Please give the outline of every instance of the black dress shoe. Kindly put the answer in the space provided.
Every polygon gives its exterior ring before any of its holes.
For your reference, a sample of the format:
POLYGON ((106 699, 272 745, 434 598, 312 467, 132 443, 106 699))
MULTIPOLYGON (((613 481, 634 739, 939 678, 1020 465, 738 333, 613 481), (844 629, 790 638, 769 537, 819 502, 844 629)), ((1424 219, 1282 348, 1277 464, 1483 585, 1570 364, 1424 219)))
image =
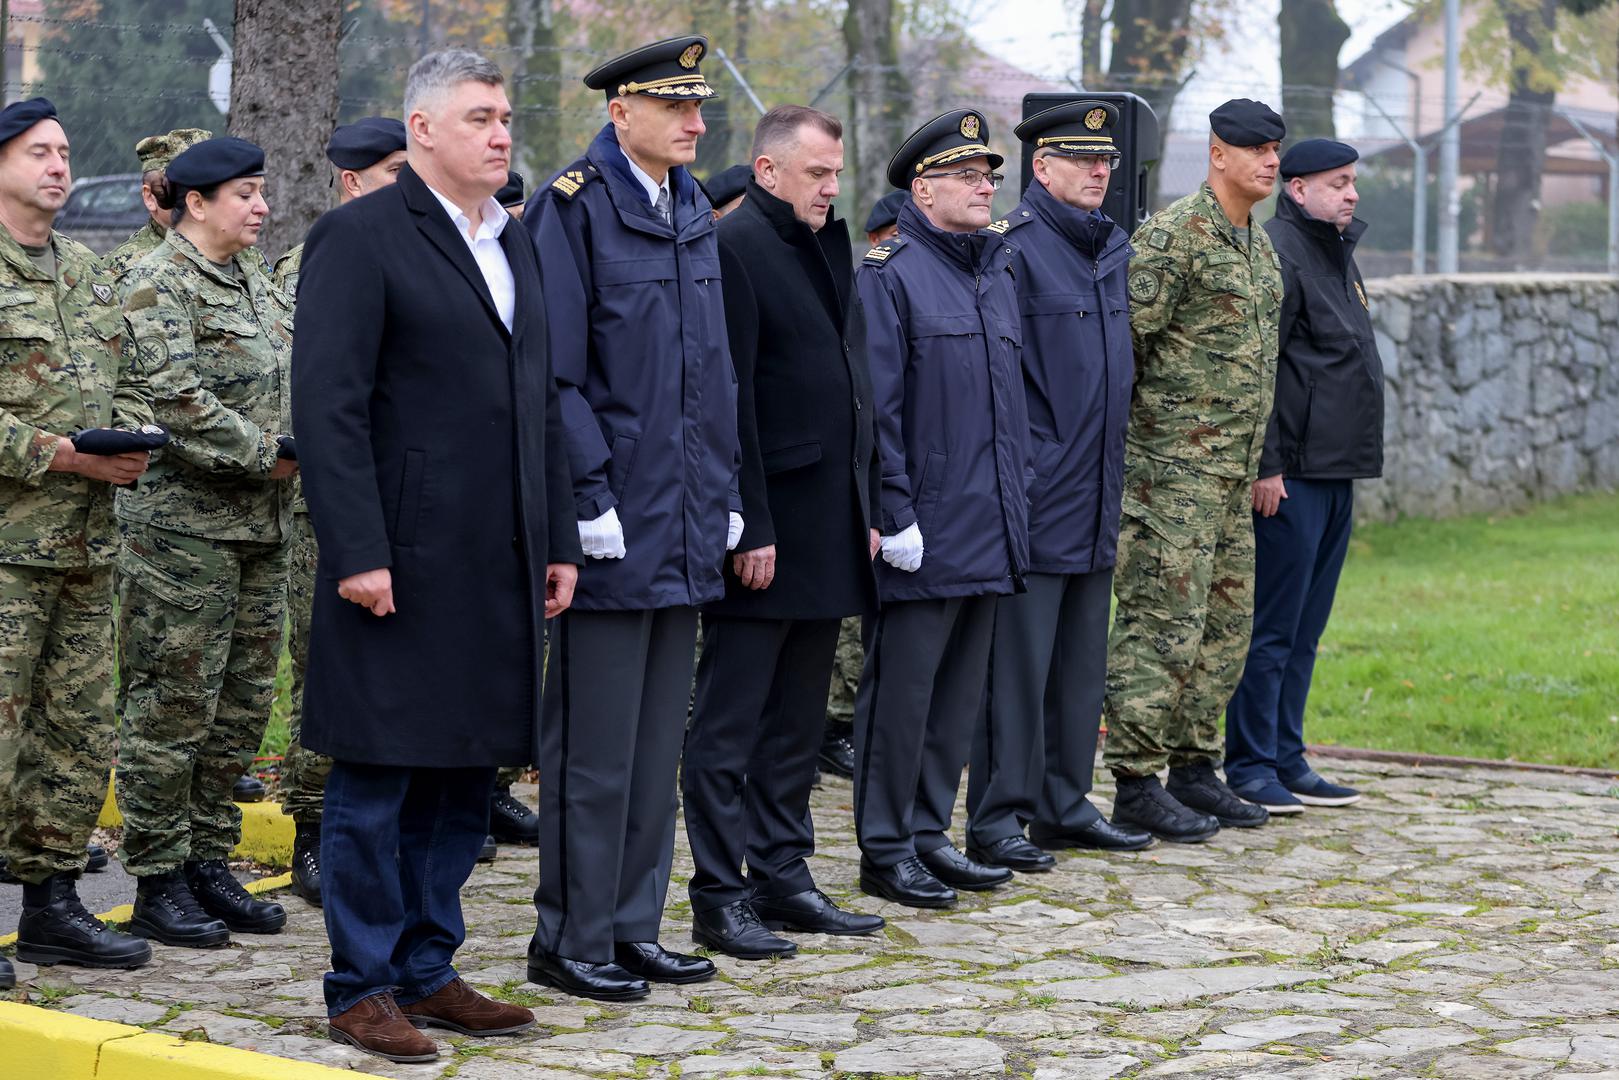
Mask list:
POLYGON ((227 944, 230 930, 224 922, 205 913, 191 889, 182 870, 176 869, 161 874, 139 877, 129 932, 173 947, 208 948, 227 944))
POLYGON ((851 740, 842 734, 834 734, 829 730, 818 752, 818 762, 823 770, 847 779, 852 779, 854 771, 854 752, 851 740))
POLYGON ((18 928, 16 952, 19 959, 45 966, 64 963, 96 968, 135 968, 146 964, 152 956, 149 944, 141 938, 112 930, 85 909, 77 893, 75 874, 57 873, 38 884, 25 884, 23 888, 23 907, 18 928))
POLYGON ((1011 871, 1004 868, 986 866, 974 861, 949 843, 940 847, 918 855, 924 866, 941 882, 953 888, 968 891, 985 891, 1010 881, 1012 877, 1011 871))
POLYGON ((1117 775, 1113 820, 1116 825, 1134 826, 1166 841, 1178 843, 1196 843, 1206 841, 1220 830, 1220 822, 1210 815, 1188 808, 1163 789, 1156 775, 1137 777, 1117 775))
POLYGON ((276 933, 286 922, 286 910, 278 903, 255 900, 233 875, 222 859, 189 862, 185 864, 186 881, 203 910, 223 922, 232 931, 246 933, 276 933))
POLYGON ((1269 812, 1263 807, 1239 798, 1216 774, 1211 763, 1205 761, 1194 765, 1170 768, 1166 791, 1184 806, 1214 816, 1222 826, 1244 828, 1263 826, 1270 820, 1269 812))
POLYGON ((260 802, 267 797, 267 789, 263 782, 251 774, 244 774, 235 781, 232 790, 232 801, 240 803, 260 802))
POLYGON ((109 856, 106 850, 100 845, 91 843, 86 846, 86 860, 85 872, 96 873, 105 870, 109 862, 109 856))
POLYGON ((942 882, 914 855, 892 866, 884 867, 878 866, 863 856, 860 863, 859 886, 865 893, 911 907, 937 909, 953 907, 957 901, 957 894, 942 882))
POLYGON ((295 835, 291 869, 292 885, 295 894, 313 906, 322 907, 320 861, 320 829, 318 824, 295 822, 295 835))
POLYGON ((693 913, 692 940, 705 947, 743 960, 759 960, 793 955, 797 950, 797 944, 770 933, 748 900, 740 900, 719 907, 693 913))
POLYGON ((992 867, 1000 867, 1021 872, 1046 872, 1056 865, 1056 859, 1038 848, 1021 835, 1003 838, 983 847, 969 845, 967 857, 980 864, 992 867))
POLYGON ((531 948, 528 953, 527 976, 529 982, 558 989, 573 996, 608 1002, 628 1001, 646 997, 651 992, 647 981, 632 975, 616 963, 596 963, 576 961, 531 948))
POLYGON ((795 894, 778 897, 755 897, 752 902, 753 910, 768 930, 844 936, 860 936, 878 932, 886 926, 885 920, 878 916, 843 910, 817 888, 795 894))
POLYGON ((616 942, 614 947, 616 964, 632 975, 651 982, 682 984, 706 981, 717 975, 717 969, 711 960, 704 957, 668 951, 656 942, 616 942))
POLYGON ((500 843, 534 846, 538 843, 540 823, 538 814, 524 803, 511 794, 510 786, 496 787, 492 793, 490 803, 490 834, 500 843))
POLYGON ((498 846, 496 838, 492 835, 487 835, 481 848, 476 861, 482 863, 490 863, 496 860, 498 853, 498 846))
POLYGON ((1120 826, 1099 817, 1095 821, 1074 830, 1047 830, 1033 823, 1029 829, 1030 840, 1036 845, 1047 850, 1075 848, 1122 851, 1140 850, 1151 846, 1154 841, 1153 834, 1142 829, 1120 826))
POLYGON ((0 990, 9 990, 15 988, 15 970, 9 959, 0 955, 0 990))

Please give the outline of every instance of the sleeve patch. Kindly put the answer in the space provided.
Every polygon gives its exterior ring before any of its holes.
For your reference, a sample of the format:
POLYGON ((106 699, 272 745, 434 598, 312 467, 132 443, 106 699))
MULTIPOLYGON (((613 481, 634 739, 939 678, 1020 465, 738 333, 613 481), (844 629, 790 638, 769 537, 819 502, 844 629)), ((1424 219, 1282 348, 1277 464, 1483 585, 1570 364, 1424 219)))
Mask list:
POLYGON ((1128 278, 1128 291, 1132 301, 1143 304, 1151 303, 1159 295, 1162 285, 1162 272, 1148 267, 1132 271, 1128 278))
POLYGON ((1159 251, 1168 251, 1171 243, 1170 233, 1162 228, 1154 227, 1149 233, 1146 243, 1150 247, 1159 251))

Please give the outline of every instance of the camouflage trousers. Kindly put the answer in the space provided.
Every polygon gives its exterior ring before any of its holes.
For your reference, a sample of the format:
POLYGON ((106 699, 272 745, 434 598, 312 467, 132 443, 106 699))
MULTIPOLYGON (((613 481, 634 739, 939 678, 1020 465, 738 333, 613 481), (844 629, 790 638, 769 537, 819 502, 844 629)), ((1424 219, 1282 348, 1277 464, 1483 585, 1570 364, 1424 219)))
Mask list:
POLYGON ((0 850, 11 872, 25 882, 39 882, 53 873, 81 871, 85 863, 85 848, 105 799, 114 741, 111 566, 62 569, 0 564, 0 850))
POLYGON ((303 749, 300 736, 313 600, 316 588, 317 544, 307 513, 295 513, 294 533, 290 555, 289 594, 289 646, 291 665, 291 686, 290 741, 284 757, 282 775, 283 812, 301 824, 317 824, 321 817, 325 785, 332 765, 331 758, 303 749))
POLYGON ((116 791, 126 827, 119 854, 130 874, 151 875, 174 869, 186 861, 226 858, 240 840, 241 815, 231 798, 233 784, 250 763, 262 739, 270 711, 286 613, 289 544, 213 540, 134 523, 121 523, 119 634, 127 676, 116 791))
POLYGON ((1219 720, 1239 681, 1246 659, 1252 626, 1255 559, 1249 481, 1211 476, 1134 454, 1127 464, 1114 590, 1117 604, 1109 645, 1106 689, 1104 762, 1113 772, 1142 777, 1170 766, 1219 761, 1224 753, 1219 720))
POLYGON ((858 687, 864 662, 864 652, 861 633, 862 618, 855 616, 843 619, 837 644, 827 708, 828 725, 839 725, 852 731, 855 693, 858 687))

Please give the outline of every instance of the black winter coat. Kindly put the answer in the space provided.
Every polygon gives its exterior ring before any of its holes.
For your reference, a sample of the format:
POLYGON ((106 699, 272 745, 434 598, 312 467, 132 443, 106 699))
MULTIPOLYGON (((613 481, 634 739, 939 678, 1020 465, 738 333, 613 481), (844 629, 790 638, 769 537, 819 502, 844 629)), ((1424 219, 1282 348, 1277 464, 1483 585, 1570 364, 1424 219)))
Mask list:
POLYGON ((832 216, 818 232, 796 219, 791 206, 749 180, 743 203, 719 223, 719 247, 730 350, 737 376, 744 530, 737 551, 777 546, 776 576, 764 591, 744 588, 726 560, 726 596, 703 610, 718 615, 779 619, 827 619, 858 614, 876 605, 876 586, 869 546, 879 480, 862 309, 854 293, 851 244, 844 222, 832 216))
POLYGON ((330 211, 315 224, 304 247, 292 365, 293 414, 303 484, 320 550, 301 738, 307 748, 347 762, 399 766, 473 767, 525 763, 531 759, 541 683, 546 563, 582 563, 557 391, 550 371, 539 273, 531 241, 514 220, 499 235, 517 287, 513 328, 507 332, 467 244, 427 185, 407 166, 395 185, 330 211), (339 579, 384 566, 391 571, 396 613, 380 617, 337 596, 339 579))
POLYGON ((1286 193, 1278 199, 1278 214, 1264 225, 1282 262, 1284 297, 1281 311, 1275 404, 1267 430, 1258 476, 1327 480, 1377 477, 1383 465, 1384 378, 1361 276, 1354 262, 1354 249, 1367 224, 1356 218, 1341 235, 1333 224, 1310 218, 1286 193))

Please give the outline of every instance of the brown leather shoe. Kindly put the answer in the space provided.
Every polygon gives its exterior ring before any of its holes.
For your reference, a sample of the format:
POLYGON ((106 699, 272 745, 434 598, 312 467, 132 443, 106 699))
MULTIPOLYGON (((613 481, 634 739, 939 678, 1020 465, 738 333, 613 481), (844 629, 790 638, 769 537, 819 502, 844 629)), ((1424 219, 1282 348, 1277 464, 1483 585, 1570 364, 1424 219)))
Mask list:
POLYGON ((392 994, 384 992, 365 997, 348 1010, 329 1020, 329 1037, 332 1041, 346 1044, 391 1061, 403 1063, 419 1063, 437 1060, 439 1052, 437 1043, 417 1030, 402 1014, 392 994))
POLYGON ((529 1009, 494 1000, 477 992, 458 977, 431 996, 400 1007, 406 1020, 418 1027, 437 1027, 472 1036, 490 1036, 517 1033, 536 1026, 535 1017, 529 1009))

